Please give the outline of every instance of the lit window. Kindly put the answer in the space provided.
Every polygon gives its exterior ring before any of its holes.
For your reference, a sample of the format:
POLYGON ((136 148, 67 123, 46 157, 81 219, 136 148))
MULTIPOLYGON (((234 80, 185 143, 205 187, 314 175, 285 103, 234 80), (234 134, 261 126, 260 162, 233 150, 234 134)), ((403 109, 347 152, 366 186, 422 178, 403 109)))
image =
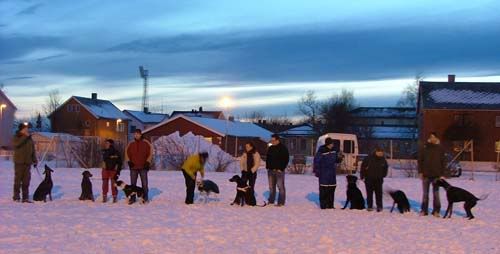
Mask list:
POLYGON ((106 127, 109 127, 110 126, 110 122, 106 122, 106 127))

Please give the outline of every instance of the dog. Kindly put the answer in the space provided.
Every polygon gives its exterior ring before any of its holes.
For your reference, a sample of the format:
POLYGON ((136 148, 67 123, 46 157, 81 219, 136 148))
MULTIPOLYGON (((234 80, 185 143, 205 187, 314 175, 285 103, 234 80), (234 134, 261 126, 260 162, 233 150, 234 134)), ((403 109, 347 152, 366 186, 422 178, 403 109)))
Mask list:
POLYGON ((144 191, 142 187, 132 186, 134 185, 128 185, 122 181, 120 180, 119 180, 115 182, 115 187, 116 187, 124 192, 126 197, 129 204, 133 204, 135 202, 136 198, 140 198, 142 203, 145 203, 144 196, 144 191))
POLYGON ((230 182, 234 182, 237 184, 236 189, 237 191, 236 196, 234 200, 231 204, 231 205, 235 205, 245 206, 243 205, 256 206, 263 207, 267 205, 264 201, 264 205, 257 205, 257 203, 254 195, 254 191, 251 186, 248 185, 245 180, 238 175, 234 175, 231 179, 229 179, 230 182))
POLYGON ((440 179, 436 181, 437 185, 442 187, 446 190, 446 194, 448 202, 448 206, 445 214, 442 218, 451 218, 453 207, 453 203, 460 202, 464 202, 464 208, 466 212, 466 218, 471 219, 475 218, 470 210, 477 204, 477 201, 484 200, 488 197, 488 194, 482 196, 478 198, 471 193, 461 188, 455 187, 450 184, 444 179, 440 179))
POLYGON ((409 201, 407 197, 403 191, 399 190, 390 190, 386 192, 391 196, 392 200, 393 198, 393 203, 392 207, 390 211, 392 213, 397 204, 397 208, 401 214, 405 213, 406 212, 410 212, 410 206, 409 201))
POLYGON ((90 177, 94 176, 88 171, 84 171, 82 174, 83 178, 82 176, 81 188, 82 190, 79 200, 90 200, 93 202, 95 201, 94 198, 92 187, 92 182, 91 184, 90 177))
POLYGON ((45 172, 44 170, 45 177, 44 179, 39 185, 35 191, 33 195, 33 200, 36 201, 42 201, 46 202, 46 198, 48 194, 50 201, 53 201, 51 193, 53 186, 53 182, 51 176, 51 174, 53 171, 49 166, 45 165, 45 172))
POLYGON ((198 189, 200 193, 201 196, 205 196, 205 203, 207 203, 210 194, 213 193, 219 194, 220 193, 217 184, 210 180, 203 180, 203 181, 198 183, 198 189))
POLYGON ((346 178, 348 183, 346 192, 347 198, 346 202, 343 208, 341 209, 346 209, 350 202, 350 205, 351 203, 350 209, 354 209, 361 210, 365 209, 365 201, 360 190, 359 189, 356 184, 358 178, 356 176, 352 175, 347 175, 346 178))

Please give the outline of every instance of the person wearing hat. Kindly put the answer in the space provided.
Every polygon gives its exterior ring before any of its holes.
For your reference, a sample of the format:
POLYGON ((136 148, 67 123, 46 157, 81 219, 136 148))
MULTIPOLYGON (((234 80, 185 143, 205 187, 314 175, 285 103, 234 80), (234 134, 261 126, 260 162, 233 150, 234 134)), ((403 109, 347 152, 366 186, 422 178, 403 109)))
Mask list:
POLYGON ((114 141, 111 139, 107 139, 105 142, 105 149, 102 150, 103 165, 102 168, 102 187, 103 203, 107 203, 107 195, 109 187, 109 183, 111 180, 111 190, 113 198, 113 203, 117 203, 117 189, 115 185, 115 181, 118 177, 122 168, 122 161, 120 153, 115 149, 114 145, 114 141))
POLYGON ((334 209, 334 199, 336 187, 336 173, 337 163, 340 163, 342 160, 342 155, 338 154, 334 145, 333 138, 327 137, 324 145, 320 146, 314 158, 313 169, 314 174, 318 177, 319 185, 319 191, 320 209, 334 209))
MULTIPOLYGON (((140 129, 136 129, 134 133, 134 140, 130 142, 127 146, 125 150, 125 160, 128 164, 130 171, 131 185, 136 186, 138 177, 140 176, 141 180, 142 187, 144 191, 144 195, 143 199, 146 204, 148 201, 148 176, 147 174, 151 166, 153 155, 154 153, 152 144, 146 140, 142 136, 142 132, 140 129)), ((128 203, 131 204, 135 202, 135 198, 131 198, 128 203)))
POLYGON ((377 212, 381 212, 383 209, 383 199, 382 201, 383 193, 383 179, 387 176, 388 170, 388 164, 384 156, 384 152, 382 148, 377 147, 374 152, 364 159, 361 166, 360 179, 364 181, 366 189, 367 199, 367 210, 372 212, 373 208, 373 194, 375 193, 376 204, 377 208, 377 212))
POLYGON ((208 158, 208 152, 200 152, 202 153, 197 153, 190 156, 186 159, 182 166, 183 175, 185 179, 186 191, 186 195, 185 204, 193 204, 194 194, 195 187, 197 182, 199 183, 203 181, 204 175, 204 166, 208 158), (200 172, 201 177, 197 179, 197 172, 200 172))
POLYGON ((31 176, 30 170, 32 165, 35 167, 37 166, 37 160, 34 143, 29 132, 30 127, 29 123, 23 123, 18 126, 17 131, 13 138, 12 142, 14 150, 14 170, 15 172, 13 188, 13 201, 17 202, 21 201, 20 194, 20 189, 22 189, 22 203, 32 203, 29 199, 29 188, 31 176))

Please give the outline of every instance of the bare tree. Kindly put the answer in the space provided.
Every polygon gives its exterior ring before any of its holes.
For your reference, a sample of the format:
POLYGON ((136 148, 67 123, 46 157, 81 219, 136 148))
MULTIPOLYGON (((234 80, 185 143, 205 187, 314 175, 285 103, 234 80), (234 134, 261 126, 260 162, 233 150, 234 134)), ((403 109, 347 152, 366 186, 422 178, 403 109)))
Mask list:
POLYGON ((314 125, 317 121, 317 117, 321 108, 320 102, 318 101, 314 91, 310 90, 309 90, 299 99, 298 104, 298 106, 299 112, 303 114, 307 118, 307 122, 314 125))
POLYGON ((264 111, 252 111, 244 114, 244 119, 248 120, 246 121, 255 122, 253 123, 261 121, 265 119, 266 115, 264 111))
POLYGON ((62 102, 59 90, 55 89, 56 90, 52 90, 49 92, 49 96, 45 103, 42 107, 44 111, 44 112, 47 116, 51 114, 53 112, 60 106, 62 102))
POLYGON ((321 114, 325 122, 325 132, 346 132, 352 120, 352 115, 351 111, 357 106, 355 101, 353 92, 345 89, 343 89, 340 94, 335 94, 321 106, 321 114))
POLYGON ((416 107, 417 105, 418 90, 419 82, 424 79, 422 73, 418 73, 415 77, 415 79, 413 83, 407 84, 407 85, 403 91, 401 97, 398 101, 396 105, 399 107, 416 107))

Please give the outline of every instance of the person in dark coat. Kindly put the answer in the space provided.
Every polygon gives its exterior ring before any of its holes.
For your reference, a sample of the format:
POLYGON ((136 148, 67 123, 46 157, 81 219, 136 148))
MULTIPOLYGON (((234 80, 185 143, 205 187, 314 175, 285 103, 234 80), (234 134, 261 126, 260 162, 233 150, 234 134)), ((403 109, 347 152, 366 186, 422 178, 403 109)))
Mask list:
POLYGON ((109 183, 111 180, 111 188, 113 199, 113 203, 117 203, 117 194, 118 192, 115 186, 115 181, 118 177, 122 168, 122 159, 120 153, 115 149, 114 145, 114 141, 111 139, 107 139, 105 142, 105 149, 102 150, 103 163, 102 170, 102 179, 103 203, 107 202, 107 195, 109 187, 109 183))
POLYGON ((383 209, 383 203, 382 199, 383 191, 383 179, 387 176, 388 168, 388 164, 384 156, 384 151, 380 148, 376 148, 374 152, 363 160, 361 167, 360 178, 362 180, 364 180, 366 189, 367 197, 367 201, 368 211, 373 211, 373 194, 375 193, 376 204, 377 208, 377 212, 381 212, 383 209))
MULTIPOLYGON (((141 129, 136 129, 134 132, 134 140, 129 143, 125 150, 125 161, 128 163, 130 171, 131 185, 137 186, 138 177, 140 177, 142 187, 144 191, 143 202, 146 203, 148 202, 148 171, 150 170, 154 153, 153 147, 150 142, 143 138, 141 129)), ((129 204, 136 202, 135 197, 129 200, 129 204)))
POLYGON ((20 189, 22 189, 22 203, 32 203, 29 199, 29 189, 31 177, 31 166, 36 167, 37 163, 37 159, 35 150, 35 146, 30 133, 29 132, 30 127, 29 123, 23 123, 18 126, 18 130, 14 136, 12 142, 14 150, 14 172, 15 170, 13 189, 13 201, 20 202, 20 189))
POLYGON ((444 150, 440 143, 436 133, 432 132, 429 137, 426 144, 421 148, 418 154, 418 171, 419 175, 422 180, 423 194, 421 208, 421 215, 425 216, 428 215, 429 192, 430 184, 432 184, 433 192, 433 206, 432 215, 439 218, 441 203, 440 205, 439 188, 436 182, 438 180, 444 176, 446 165, 447 164, 444 150))
POLYGON ((285 205, 286 196, 285 183, 285 169, 287 168, 289 161, 289 154, 288 150, 285 145, 280 142, 280 138, 278 134, 273 134, 271 138, 271 145, 268 149, 266 159, 266 168, 268 171, 268 175, 270 194, 268 200, 270 204, 274 204, 276 195, 276 185, 279 191, 278 202, 277 206, 281 206, 285 205))
POLYGON ((334 209, 334 197, 336 186, 336 165, 342 161, 341 156, 334 150, 334 146, 333 139, 329 138, 325 138, 325 145, 320 146, 314 158, 313 171, 319 181, 319 189, 320 209, 334 209))

